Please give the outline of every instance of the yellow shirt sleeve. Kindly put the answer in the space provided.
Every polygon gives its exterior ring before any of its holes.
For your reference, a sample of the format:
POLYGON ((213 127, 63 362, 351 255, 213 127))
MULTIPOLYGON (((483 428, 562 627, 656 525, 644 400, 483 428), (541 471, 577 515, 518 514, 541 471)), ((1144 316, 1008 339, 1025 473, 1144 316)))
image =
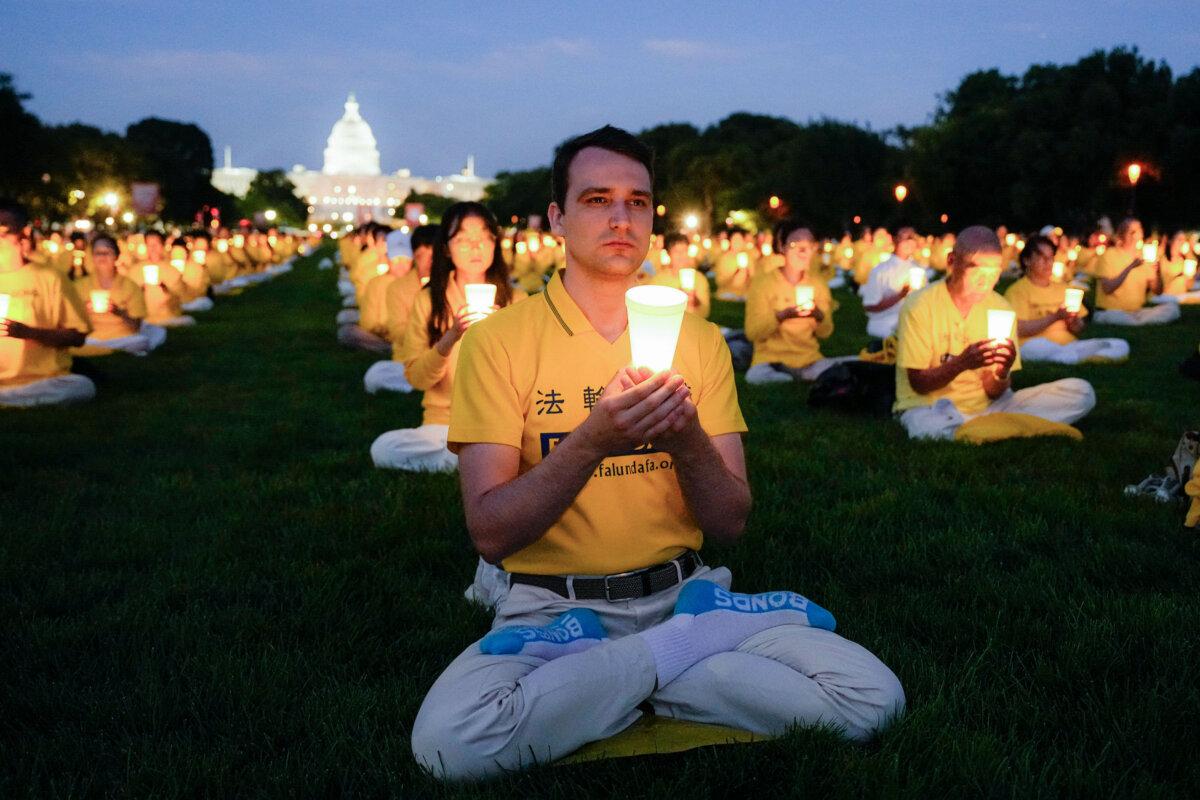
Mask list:
POLYGON ((462 444, 475 443, 490 443, 508 445, 521 450, 524 419, 520 397, 510 378, 512 371, 509 353, 498 336, 491 335, 484 326, 472 326, 461 341, 455 385, 452 394, 449 449, 457 454, 462 444))
POLYGON ((402 361, 405 365, 405 377, 416 390, 426 391, 438 383, 445 376, 450 356, 442 356, 428 341, 427 323, 431 314, 431 297, 428 289, 423 289, 418 295, 409 314, 408 325, 404 340, 402 361))

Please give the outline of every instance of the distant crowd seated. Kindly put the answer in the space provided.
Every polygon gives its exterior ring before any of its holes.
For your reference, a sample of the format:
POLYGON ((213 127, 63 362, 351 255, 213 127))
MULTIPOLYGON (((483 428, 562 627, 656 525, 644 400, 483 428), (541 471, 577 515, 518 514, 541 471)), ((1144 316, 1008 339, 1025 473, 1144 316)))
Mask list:
POLYGON ((1126 218, 1117 227, 1115 243, 1097 256, 1092 270, 1097 280, 1097 307, 1096 322, 1113 325, 1137 326, 1169 323, 1180 318, 1180 310, 1176 302, 1147 306, 1148 297, 1161 293, 1162 287, 1161 277, 1155 266, 1144 258, 1144 234, 1141 222, 1133 218, 1126 218))

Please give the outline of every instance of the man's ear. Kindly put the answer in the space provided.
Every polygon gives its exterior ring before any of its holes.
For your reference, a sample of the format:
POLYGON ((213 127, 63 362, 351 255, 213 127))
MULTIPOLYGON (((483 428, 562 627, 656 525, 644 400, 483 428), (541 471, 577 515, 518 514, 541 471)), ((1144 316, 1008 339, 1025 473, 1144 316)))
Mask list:
POLYGON ((956 252, 952 249, 947 254, 946 265, 947 263, 947 273, 953 271, 957 263, 956 252))
POLYGON ((562 228, 561 221, 564 213, 556 202, 551 202, 547 210, 547 215, 552 233, 560 236, 564 235, 562 228))

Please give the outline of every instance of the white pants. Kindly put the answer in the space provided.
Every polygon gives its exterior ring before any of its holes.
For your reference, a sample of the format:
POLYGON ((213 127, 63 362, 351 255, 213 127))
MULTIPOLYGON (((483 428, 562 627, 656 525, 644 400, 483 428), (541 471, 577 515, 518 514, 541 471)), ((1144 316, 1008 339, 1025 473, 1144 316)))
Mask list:
POLYGON ((355 297, 355 287, 352 281, 347 278, 339 278, 337 286, 338 292, 344 297, 355 297))
POLYGON ((391 355, 392 346, 390 341, 363 329, 356 324, 345 324, 338 327, 337 336, 338 343, 348 347, 386 355, 391 355))
MULTIPOLYGON (((476 643, 466 647, 430 688, 414 723, 411 746, 417 760, 442 779, 481 778, 562 758, 585 744, 619 733, 642 716, 637 706, 648 699, 657 715, 704 723, 726 725, 765 735, 780 735, 792 724, 833 726, 855 741, 869 739, 904 708, 904 692, 894 673, 868 650, 827 630, 800 625, 777 626, 746 638, 735 650, 704 659, 658 690, 653 656, 639 633, 671 617, 680 585, 643 598, 618 602, 569 600, 549 590, 516 583, 497 607, 493 628, 514 625, 543 625, 570 608, 588 607, 599 615, 610 639, 589 650, 548 661, 528 655, 484 655, 476 643)), ((728 569, 700 567, 694 575, 728 587, 732 579, 728 569)))
POLYGON ((1195 290, 1176 295, 1167 294, 1154 296, 1150 298, 1150 303, 1157 305, 1172 303, 1185 305, 1200 304, 1200 290, 1195 290))
POLYGON ((378 437, 371 445, 370 451, 375 467, 418 472, 453 472, 457 467, 457 457, 447 449, 448 425, 429 424, 413 429, 403 429, 386 432, 378 437))
POLYGON ((1078 364, 1089 360, 1122 361, 1128 358, 1130 353, 1129 343, 1121 339, 1107 338, 1077 340, 1068 344, 1059 344, 1043 337, 1035 337, 1020 343, 1020 353, 1023 361, 1032 362, 1050 362, 1062 364, 1078 364))
POLYGON ((874 338, 880 339, 884 339, 895 334, 898 323, 898 316, 891 316, 880 319, 873 319, 868 314, 867 331, 868 335, 874 338))
POLYGON ((195 325, 196 321, 192 316, 182 315, 173 318, 162 320, 156 320, 153 324, 164 328, 179 327, 185 327, 195 325))
POLYGON ((963 415, 948 398, 942 398, 930 406, 910 409, 901 413, 899 419, 912 439, 935 439, 952 440, 957 429, 965 422, 976 417, 999 412, 1028 414, 1054 422, 1072 424, 1090 412, 1097 402, 1091 383, 1078 378, 1066 378, 1013 392, 1009 391, 995 400, 982 413, 963 415))
POLYGON ((181 305, 182 310, 190 313, 195 312, 201 312, 210 311, 213 307, 213 301, 207 297, 200 297, 190 302, 181 305))
POLYGON ((0 407, 28 407, 63 404, 90 400, 95 397, 96 391, 94 383, 87 377, 75 374, 68 374, 44 379, 13 387, 6 388, 0 387, 0 407))
POLYGON ((404 365, 397 361, 385 360, 371 364, 364 376, 364 387, 367 393, 375 394, 381 391, 389 391, 401 393, 412 393, 413 388, 406 379, 404 365))
POLYGON ((1165 303, 1128 312, 1116 310, 1098 310, 1094 316, 1095 323, 1100 324, 1127 326, 1136 326, 1164 324, 1180 319, 1181 313, 1178 303, 1165 303))
POLYGON ((336 314, 336 322, 339 326, 349 324, 355 324, 359 322, 361 317, 359 309, 355 308, 343 308, 336 314))
POLYGON ((318 263, 318 269, 323 271, 332 269, 335 263, 328 257, 323 257, 318 263))
POLYGON ((342 304, 343 308, 357 308, 357 300, 354 294, 343 296, 343 300, 342 304))
POLYGON ((478 561, 474 581, 464 592, 464 596, 467 600, 478 604, 490 610, 499 604, 509 594, 508 573, 498 567, 487 562, 480 557, 478 561))
POLYGON ((831 289, 843 288, 846 284, 846 279, 844 273, 838 272, 829 280, 827 285, 831 289))
POLYGON ((815 381, 820 374, 832 366, 846 361, 857 360, 857 356, 845 356, 832 358, 823 358, 803 368, 781 370, 775 368, 768 363, 761 363, 750 367, 747 371, 745 376, 747 383, 754 385, 789 382, 796 380, 815 381))
POLYGON ((129 353, 134 355, 143 356, 160 346, 164 343, 167 337, 167 330, 159 326, 146 323, 142 323, 138 333, 110 339, 102 339, 89 336, 85 341, 85 345, 105 348, 129 353))

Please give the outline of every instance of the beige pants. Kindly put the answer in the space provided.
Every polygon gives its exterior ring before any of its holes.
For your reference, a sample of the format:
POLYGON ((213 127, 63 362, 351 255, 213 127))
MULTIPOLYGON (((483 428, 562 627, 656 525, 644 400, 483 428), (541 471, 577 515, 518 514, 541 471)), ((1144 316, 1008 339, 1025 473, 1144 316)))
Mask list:
POLYGON ((1050 421, 1071 424, 1079 420, 1094 408, 1096 401, 1095 393, 1089 382, 1076 378, 1067 378, 1013 392, 1009 391, 995 400, 983 411, 977 414, 963 415, 949 399, 943 398, 929 406, 910 409, 901 413, 899 419, 912 439, 953 439, 955 432, 965 421, 991 413, 1020 413, 1043 418, 1050 421))
POLYGON ((1178 303, 1166 303, 1143 308, 1130 312, 1115 310, 1098 310, 1094 316, 1094 322, 1098 324, 1129 326, 1138 326, 1164 324, 1180 319, 1181 313, 1178 303))
POLYGON ((413 429, 393 430, 380 435, 371 445, 370 451, 375 467, 420 472, 454 472, 457 468, 457 456, 448 450, 448 425, 427 424, 413 429))
POLYGON ((1128 358, 1130 353, 1129 343, 1121 339, 1104 338, 1076 340, 1067 344, 1059 344, 1043 337, 1035 337, 1024 341, 1020 345, 1021 359, 1026 362, 1049 362, 1063 364, 1077 364, 1090 360, 1122 361, 1128 358))
MULTIPOLYGON (((904 708, 904 693, 894 673, 866 649, 831 632, 802 625, 777 626, 745 639, 736 649, 701 661, 664 687, 656 689, 656 666, 643 638, 633 635, 670 618, 680 586, 641 599, 617 602, 570 600, 550 591, 517 583, 497 607, 494 628, 512 625, 542 625, 573 607, 588 606, 600 616, 611 639, 585 652, 547 661, 527 655, 485 656, 475 642, 453 661, 432 686, 414 722, 412 745, 416 759, 444 780, 481 778, 562 758, 585 744, 620 732, 642 715, 637 706, 647 699, 658 715, 749 730, 764 735, 781 734, 791 725, 829 725, 855 741, 869 738, 904 708)), ((727 569, 702 567, 694 574, 728 587, 732 577, 727 569)))
POLYGON ((67 374, 40 380, 9 388, 0 388, 0 407, 29 407, 62 404, 92 400, 96 393, 94 383, 87 377, 75 374, 67 374))

